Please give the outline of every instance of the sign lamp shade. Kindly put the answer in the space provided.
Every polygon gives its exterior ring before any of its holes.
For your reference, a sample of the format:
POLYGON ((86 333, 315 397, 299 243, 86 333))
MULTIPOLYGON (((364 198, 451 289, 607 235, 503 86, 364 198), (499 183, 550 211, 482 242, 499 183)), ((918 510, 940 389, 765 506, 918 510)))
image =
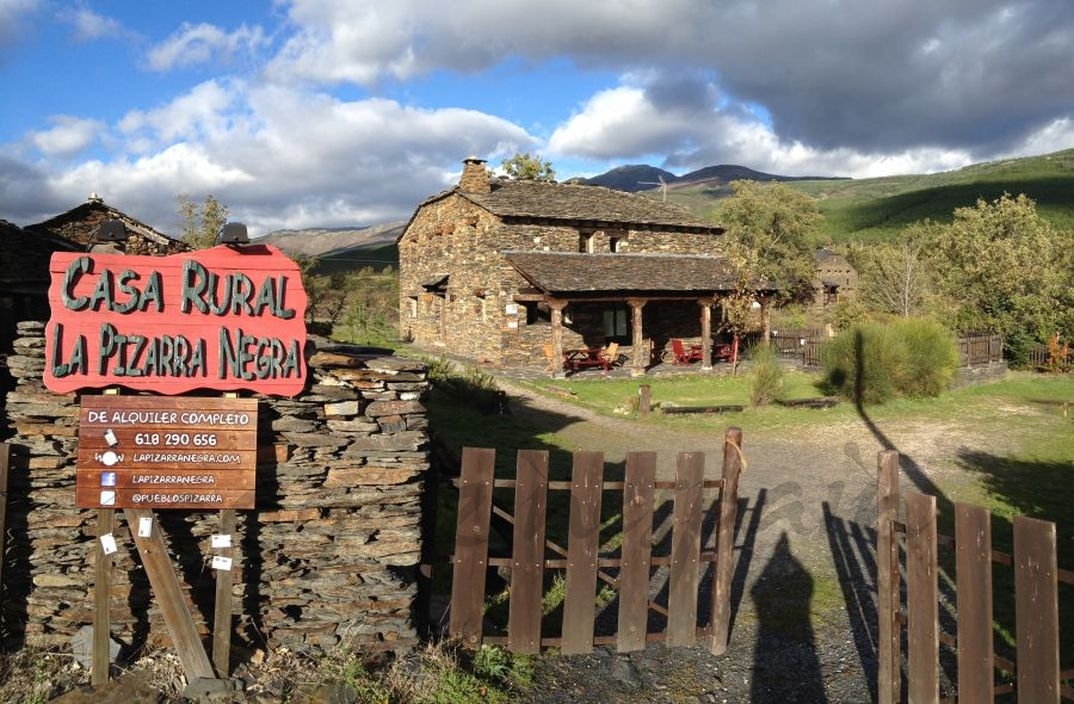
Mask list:
POLYGON ((125 224, 120 220, 114 219, 102 221, 100 224, 91 234, 91 241, 96 242, 124 242, 127 238, 127 232, 125 224))
POLYGON ((236 222, 229 222, 223 226, 218 237, 218 244, 237 245, 244 245, 250 242, 246 226, 244 224, 236 222))

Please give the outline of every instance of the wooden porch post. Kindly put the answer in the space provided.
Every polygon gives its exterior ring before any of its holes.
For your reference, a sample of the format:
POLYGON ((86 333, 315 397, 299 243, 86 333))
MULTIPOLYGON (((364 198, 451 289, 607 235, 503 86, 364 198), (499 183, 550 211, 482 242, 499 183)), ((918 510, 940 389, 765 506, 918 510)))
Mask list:
POLYGON ((704 299, 699 299, 697 302, 701 309, 701 329, 702 351, 701 371, 708 371, 713 368, 712 361, 712 340, 711 317, 712 307, 715 302, 711 297, 704 299))
POLYGON ((757 297, 760 305, 760 310, 762 337, 763 342, 767 344, 771 339, 771 329, 770 306, 771 299, 766 295, 761 295, 757 297))
POLYGON ((648 300, 636 298, 628 298, 627 302, 631 309, 632 315, 631 319, 632 347, 633 352, 630 373, 632 377, 645 375, 645 370, 648 365, 649 361, 646 357, 649 351, 644 342, 643 319, 642 311, 648 300))
POLYGON ((551 325, 552 362, 553 369, 552 374, 553 378, 561 378, 565 376, 562 363, 563 357, 563 311, 567 304, 565 300, 548 298, 548 304, 550 309, 551 325))

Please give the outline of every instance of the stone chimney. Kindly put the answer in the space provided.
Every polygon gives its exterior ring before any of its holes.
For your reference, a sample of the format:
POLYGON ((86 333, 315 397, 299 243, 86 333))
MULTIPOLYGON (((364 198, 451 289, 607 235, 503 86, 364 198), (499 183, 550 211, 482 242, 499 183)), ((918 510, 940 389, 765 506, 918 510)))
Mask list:
POLYGON ((491 189, 490 181, 486 165, 487 161, 471 155, 465 159, 462 173, 458 187, 460 191, 470 193, 489 193, 491 189))

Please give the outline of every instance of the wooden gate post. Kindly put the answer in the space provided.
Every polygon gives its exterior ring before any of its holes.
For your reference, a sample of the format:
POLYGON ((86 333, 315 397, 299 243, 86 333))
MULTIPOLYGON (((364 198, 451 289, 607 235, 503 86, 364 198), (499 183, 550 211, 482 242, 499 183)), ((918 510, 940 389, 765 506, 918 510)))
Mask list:
POLYGON ((898 517, 899 493, 899 456, 896 450, 884 450, 878 454, 877 517, 877 582, 878 601, 877 605, 878 623, 878 704, 894 704, 900 700, 901 669, 899 613, 900 605, 898 546, 894 533, 894 523, 898 517))
POLYGON ((723 654, 727 648, 729 635, 731 582, 733 561, 734 534, 737 508, 739 475, 742 467, 742 431, 738 428, 730 428, 726 431, 723 458, 723 483, 719 495, 719 517, 716 552, 715 575, 712 592, 710 639, 710 652, 715 655, 723 654))
POLYGON ((3 571, 6 529, 6 514, 11 446, 6 442, 0 444, 0 589, 2 589, 3 583, 3 571))

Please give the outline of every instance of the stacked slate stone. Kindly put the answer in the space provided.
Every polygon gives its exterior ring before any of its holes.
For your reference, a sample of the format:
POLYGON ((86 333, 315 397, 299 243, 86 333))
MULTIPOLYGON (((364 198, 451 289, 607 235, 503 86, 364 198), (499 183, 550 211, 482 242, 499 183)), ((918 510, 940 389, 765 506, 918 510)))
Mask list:
MULTIPOLYGON (((256 511, 239 511, 233 579, 239 641, 253 647, 280 647, 316 651, 342 643, 364 650, 405 650, 417 642, 412 610, 417 593, 417 570, 421 549, 422 498, 427 462, 427 420, 421 398, 427 387, 427 368, 419 362, 323 342, 309 356, 309 379, 305 393, 294 399, 260 398, 256 511)), ((74 508, 79 407, 77 394, 55 394, 44 388, 41 378, 45 363, 43 324, 23 322, 9 364, 18 384, 6 401, 13 453, 9 492, 8 535, 4 567, 4 637, 9 643, 64 647, 81 626, 92 623, 97 512, 74 508)), ((204 634, 213 620, 212 534, 219 532, 217 512, 160 510, 155 513, 196 623, 204 634)), ((111 612, 113 636, 130 648, 170 642, 121 512, 117 510, 114 534, 121 549, 113 556, 111 612)))

